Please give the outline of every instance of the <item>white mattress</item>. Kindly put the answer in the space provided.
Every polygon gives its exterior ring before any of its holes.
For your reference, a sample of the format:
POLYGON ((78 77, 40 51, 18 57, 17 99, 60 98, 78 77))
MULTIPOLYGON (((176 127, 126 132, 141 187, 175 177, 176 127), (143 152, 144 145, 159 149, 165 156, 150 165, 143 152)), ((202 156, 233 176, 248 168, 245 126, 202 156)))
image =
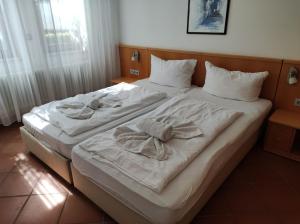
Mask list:
MULTIPOLYGON (((48 122, 42 119, 38 116, 32 113, 28 113, 24 115, 22 120, 25 128, 30 133, 40 141, 44 145, 50 149, 58 152, 67 158, 71 159, 71 153, 73 146, 86 139, 94 135, 99 133, 110 129, 128 121, 136 117, 151 111, 160 105, 168 99, 158 102, 142 109, 142 110, 136 112, 123 117, 119 119, 102 126, 93 129, 75 136, 70 136, 65 133, 58 128, 52 125, 48 122)), ((158 85, 151 82, 147 79, 143 79, 135 82, 136 85, 144 87, 151 90, 159 91, 167 93, 168 97, 171 97, 179 93, 183 93, 188 91, 191 89, 180 89, 172 87, 158 85)))
POLYGON ((201 98, 244 113, 240 118, 229 127, 220 135, 175 178, 167 185, 161 193, 156 193, 131 179, 107 164, 91 159, 89 153, 79 149, 73 150, 72 155, 72 162, 78 171, 87 177, 99 186, 124 203, 129 207, 142 215, 153 223, 165 223, 163 224, 173 223, 181 219, 201 196, 209 183, 223 166, 237 151, 242 144, 259 129, 263 121, 271 108, 271 102, 267 100, 261 100, 254 102, 245 102, 225 99, 216 97, 206 93, 200 88, 190 90, 187 94, 197 98, 201 98))

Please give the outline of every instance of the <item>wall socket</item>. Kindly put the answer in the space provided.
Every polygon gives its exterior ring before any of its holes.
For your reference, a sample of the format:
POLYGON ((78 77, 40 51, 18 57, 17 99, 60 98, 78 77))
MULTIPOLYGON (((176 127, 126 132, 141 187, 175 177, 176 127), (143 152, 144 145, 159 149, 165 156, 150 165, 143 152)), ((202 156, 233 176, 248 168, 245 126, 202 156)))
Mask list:
POLYGON ((140 72, 139 70, 135 69, 130 69, 130 71, 129 71, 131 75, 139 76, 140 72))
POLYGON ((294 105, 300 107, 300 98, 296 98, 294 102, 294 105))

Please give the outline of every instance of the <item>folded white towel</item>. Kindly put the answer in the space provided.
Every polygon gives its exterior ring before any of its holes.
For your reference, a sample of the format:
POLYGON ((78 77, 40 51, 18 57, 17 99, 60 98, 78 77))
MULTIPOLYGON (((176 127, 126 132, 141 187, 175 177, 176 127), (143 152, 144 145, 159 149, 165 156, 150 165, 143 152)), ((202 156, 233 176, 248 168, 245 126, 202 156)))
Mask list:
POLYGON ((201 129, 196 125, 195 124, 194 122, 190 121, 189 122, 185 122, 180 124, 174 124, 175 127, 173 128, 172 133, 175 137, 175 138, 180 139, 187 139, 192 138, 194 137, 203 135, 203 133, 201 129))
POLYGON ((163 116, 155 119, 153 118, 147 118, 137 124, 138 129, 142 130, 141 132, 133 130, 125 126, 117 127, 113 135, 116 140, 117 144, 123 149, 130 152, 143 155, 150 158, 155 159, 160 161, 168 159, 168 153, 165 146, 172 138, 184 139, 188 139, 201 136, 203 134, 200 128, 195 125, 192 121, 187 121, 181 122, 179 118, 167 116, 163 116))
POLYGON ((103 103, 103 107, 107 107, 114 108, 121 107, 122 105, 122 99, 119 99, 121 98, 113 95, 112 96, 108 96, 101 101, 103 103))
POLYGON ((166 142, 170 139, 171 139, 173 135, 172 132, 172 126, 165 123, 154 120, 154 119, 147 118, 145 119, 144 119, 137 124, 137 127, 142 131, 149 135, 157 138, 164 142, 166 142))
POLYGON ((123 149, 130 152, 143 155, 149 158, 155 159, 160 161, 165 160, 168 158, 167 151, 164 146, 163 144, 158 138, 152 137, 143 132, 137 132, 125 126, 120 126, 122 127, 117 127, 113 135, 116 140, 116 141, 121 147, 123 149))
POLYGON ((69 109, 67 108, 74 109, 80 109, 84 107, 85 105, 85 104, 81 102, 72 101, 70 102, 63 102, 55 107, 58 109, 69 109))
POLYGON ((106 93, 100 93, 102 94, 91 95, 92 98, 88 103, 84 103, 83 98, 81 102, 75 100, 71 101, 70 99, 64 100, 56 106, 56 109, 66 116, 73 119, 82 120, 91 118, 97 109, 102 108, 114 108, 122 106, 122 102, 117 102, 121 99, 114 96, 110 96, 106 93))
POLYGON ((103 101, 102 104, 103 102, 103 106, 101 107, 106 108, 114 108, 121 107, 122 106, 122 102, 111 102, 103 101))
POLYGON ((91 118, 92 116, 95 112, 96 111, 88 107, 84 107, 86 108, 76 110, 74 109, 64 109, 63 111, 64 115, 70 118, 74 119, 83 120, 91 118))
POLYGON ((102 104, 99 99, 95 99, 93 100, 89 103, 88 103, 87 107, 92 108, 90 109, 96 110, 101 107, 103 106, 103 102, 102 104))

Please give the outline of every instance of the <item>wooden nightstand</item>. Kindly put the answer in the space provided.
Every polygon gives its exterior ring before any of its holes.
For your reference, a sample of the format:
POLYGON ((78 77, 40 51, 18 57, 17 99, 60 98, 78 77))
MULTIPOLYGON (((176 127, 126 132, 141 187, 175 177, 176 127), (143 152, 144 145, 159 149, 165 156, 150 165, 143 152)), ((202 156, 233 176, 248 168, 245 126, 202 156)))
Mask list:
POLYGON ((113 79, 112 78, 111 83, 114 84, 118 84, 122 82, 131 83, 136 81, 140 79, 137 78, 123 77, 119 77, 121 78, 113 79))
POLYGON ((296 112, 285 110, 277 109, 272 115, 269 119, 267 132, 264 145, 264 150, 295 160, 300 161, 300 114, 296 112))

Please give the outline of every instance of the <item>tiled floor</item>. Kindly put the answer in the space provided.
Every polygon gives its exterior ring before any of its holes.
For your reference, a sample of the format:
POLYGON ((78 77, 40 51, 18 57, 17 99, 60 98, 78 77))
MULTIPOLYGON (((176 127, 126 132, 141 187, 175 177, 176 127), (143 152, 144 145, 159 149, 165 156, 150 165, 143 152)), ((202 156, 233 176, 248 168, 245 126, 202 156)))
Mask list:
POLYGON ((72 187, 65 182, 31 154, 27 155, 24 151, 25 147, 22 142, 19 132, 19 125, 14 125, 9 127, 0 127, 0 224, 19 223, 37 224, 64 223, 104 223, 106 224, 115 223, 112 219, 72 187))
MULTIPOLYGON (((24 154, 25 147, 22 143, 17 124, 9 127, 0 127, 0 223, 81 223, 115 223, 112 219, 77 191, 68 185, 32 155, 24 154)), ((270 224, 300 224, 300 164, 262 151, 259 144, 246 157, 193 221, 193 223, 208 224, 270 224)))

